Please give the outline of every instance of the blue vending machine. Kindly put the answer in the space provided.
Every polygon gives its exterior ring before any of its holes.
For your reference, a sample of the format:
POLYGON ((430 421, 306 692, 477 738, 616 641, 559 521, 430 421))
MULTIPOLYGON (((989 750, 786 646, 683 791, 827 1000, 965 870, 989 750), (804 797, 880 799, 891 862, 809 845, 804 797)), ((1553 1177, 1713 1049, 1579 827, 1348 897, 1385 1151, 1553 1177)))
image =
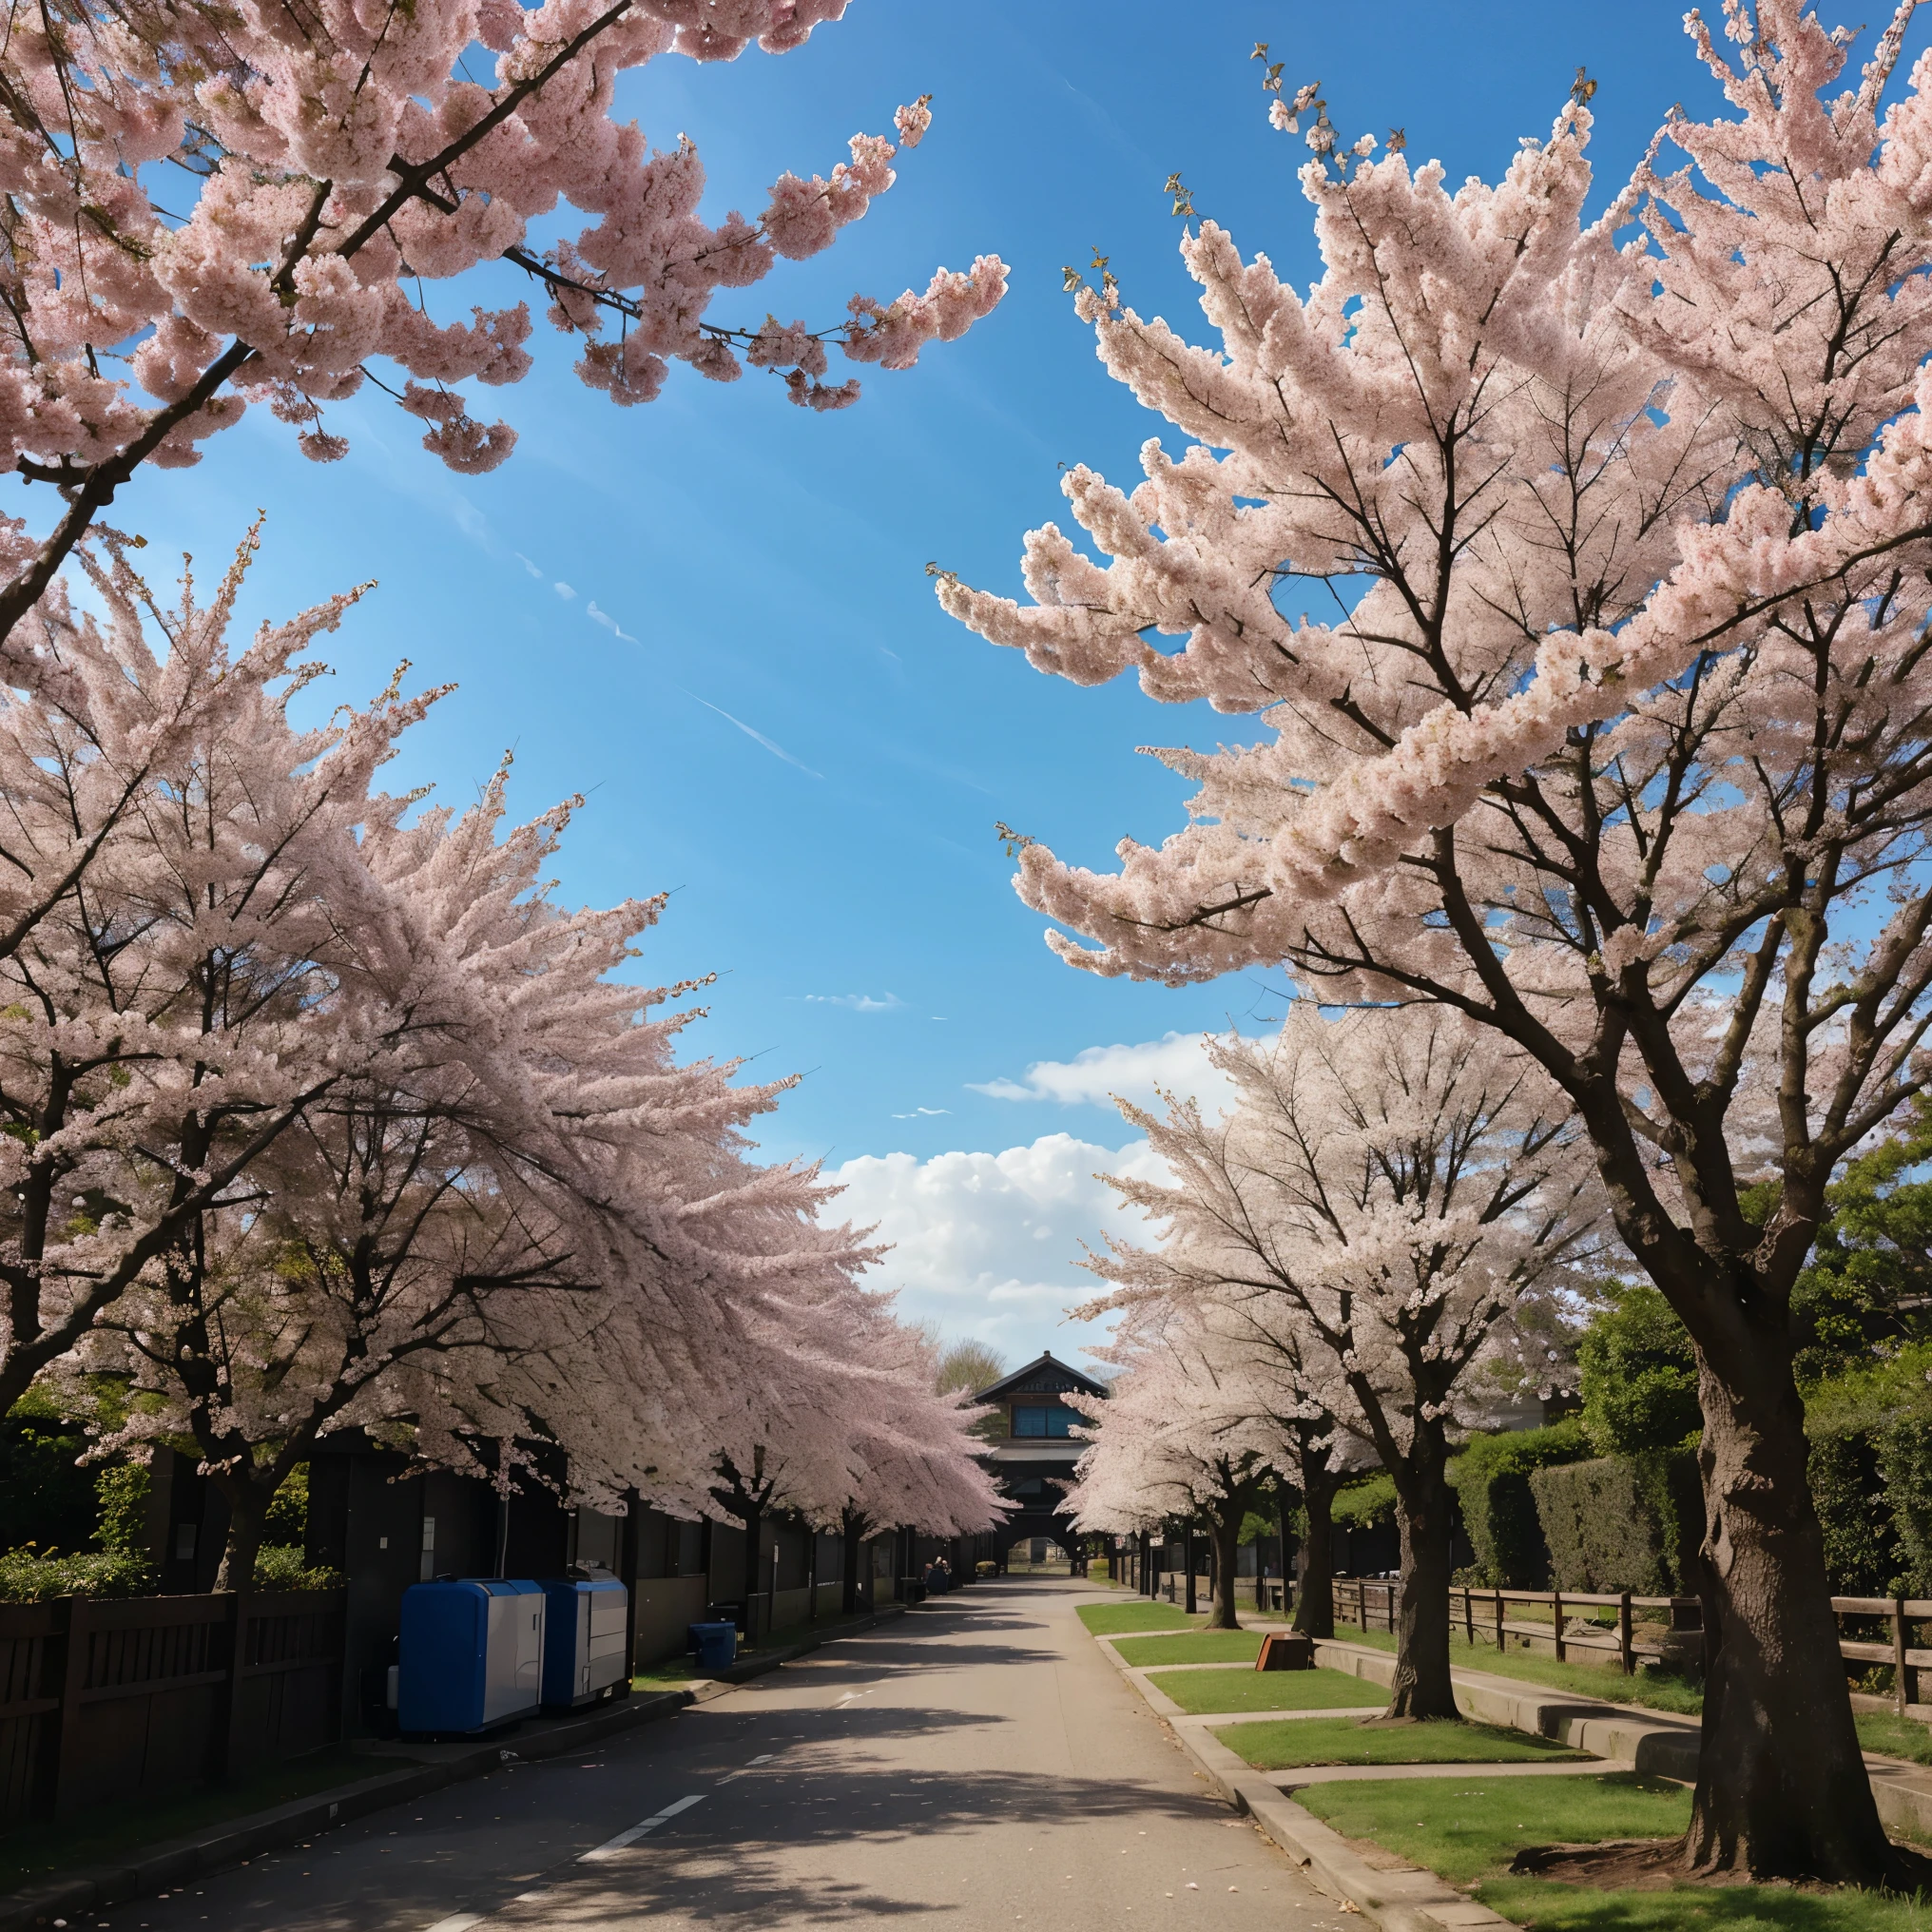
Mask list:
POLYGON ((551 1710, 578 1708, 612 1694, 625 1680, 628 1591, 614 1576, 603 1572, 542 1584, 547 1599, 542 1692, 543 1707, 551 1710))
POLYGON ((397 1694, 398 1726, 405 1732, 475 1733, 537 1712, 542 1684, 546 1600, 543 1589, 532 1580, 490 1578, 418 1583, 406 1591, 402 1599, 397 1694))

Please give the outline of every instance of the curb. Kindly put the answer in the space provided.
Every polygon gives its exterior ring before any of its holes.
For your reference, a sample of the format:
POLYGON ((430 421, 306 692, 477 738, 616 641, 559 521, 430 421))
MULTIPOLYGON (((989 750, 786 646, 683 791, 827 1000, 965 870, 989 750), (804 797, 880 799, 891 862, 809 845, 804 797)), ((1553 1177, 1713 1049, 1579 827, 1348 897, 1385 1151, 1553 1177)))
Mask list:
MULTIPOLYGON (((1696 1724, 1638 1715, 1624 1709, 1531 1688, 1519 1690, 1480 1673, 1452 1672, 1458 1704, 1468 1715, 1480 1721, 1542 1736, 1596 1757, 1626 1762, 1640 1773, 1695 1784, 1700 1732, 1696 1724)), ((1381 1686, 1393 1683, 1396 1659, 1382 1652, 1361 1649, 1340 1640, 1316 1640, 1317 1664, 1381 1686)))
POLYGON ((634 1694, 577 1722, 559 1724, 512 1744, 500 1737, 449 1760, 373 1776, 142 1848, 121 1863, 80 1870, 0 1898, 0 1932, 29 1932, 65 1917, 126 1902, 304 1840, 375 1811, 501 1768, 512 1760, 533 1761, 580 1750, 623 1731, 667 1718, 833 1643, 904 1616, 908 1606, 892 1604, 829 1636, 747 1658, 690 1689, 634 1694))
MULTIPOLYGON (((1341 1836, 1286 1795, 1209 1733, 1179 1729, 1147 1698, 1150 1709, 1213 1790, 1237 1810, 1251 1817, 1261 1831, 1301 1868, 1316 1887, 1384 1932, 1517 1932, 1519 1928, 1429 1872, 1412 1867, 1392 1870, 1371 1867, 1341 1836)), ((1141 1687, 1107 1639, 1094 1638, 1104 1654, 1138 1691, 1141 1687)))
MULTIPOLYGON (((1694 1786, 1698 1774, 1699 1729, 1689 1721, 1637 1714, 1628 1709, 1510 1688, 1510 1681, 1459 1671, 1455 1673, 1458 1703, 1473 1717, 1545 1736, 1599 1757, 1623 1760, 1639 1772, 1694 1786)), ((1867 1752, 1864 1761, 1881 1824, 1932 1838, 1932 1768, 1867 1752)), ((1341 1640, 1318 1640, 1317 1662, 1370 1682, 1387 1684, 1393 1680, 1394 1661, 1387 1652, 1358 1648, 1341 1640)), ((1872 1699, 1864 1707, 1891 1710, 1890 1703, 1872 1699)))

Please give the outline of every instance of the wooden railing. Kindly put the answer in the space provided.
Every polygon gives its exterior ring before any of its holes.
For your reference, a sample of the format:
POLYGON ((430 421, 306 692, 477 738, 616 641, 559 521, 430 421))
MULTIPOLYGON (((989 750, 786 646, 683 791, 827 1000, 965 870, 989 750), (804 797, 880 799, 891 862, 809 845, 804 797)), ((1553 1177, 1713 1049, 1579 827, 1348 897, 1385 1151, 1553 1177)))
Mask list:
MULTIPOLYGON (((1489 1590, 1454 1586, 1449 1593, 1452 1627, 1459 1627, 1470 1645, 1492 1641, 1500 1652, 1514 1636, 1550 1644, 1557 1661, 1568 1661, 1574 1652, 1613 1656, 1625 1675, 1633 1673, 1638 1663, 1663 1660, 1664 1648, 1636 1636, 1636 1611, 1664 1611, 1671 1630, 1701 1629, 1701 1608, 1695 1597, 1660 1597, 1631 1594, 1489 1590), (1600 1633, 1565 1628, 1572 1611, 1613 1610, 1615 1620, 1602 1623, 1600 1633)), ((1334 1585, 1336 1616, 1364 1630, 1396 1628, 1396 1582, 1364 1579, 1337 1579, 1334 1585)))
POLYGON ((342 1592, 197 1595, 126 1599, 69 1598, 36 1604, 0 1605, 0 1826, 31 1816, 65 1818, 87 1807, 198 1786, 324 1745, 339 1735, 344 1596, 342 1592))
POLYGON ((1910 1625, 1932 1621, 1932 1600, 1834 1597, 1831 1606, 1840 1619, 1883 1621, 1884 1639, 1876 1641, 1848 1638, 1841 1632, 1840 1653, 1848 1662, 1887 1665, 1893 1669, 1893 1701, 1902 1713, 1906 1705, 1919 1703, 1920 1671, 1932 1668, 1932 1651, 1912 1646, 1910 1625))
MULTIPOLYGON (((1662 1647, 1637 1638, 1635 1612, 1660 1612, 1672 1632, 1701 1631, 1701 1605, 1696 1597, 1475 1589, 1456 1586, 1450 1590, 1450 1618, 1471 1645, 1491 1642, 1500 1652, 1513 1636, 1549 1645, 1556 1660, 1567 1661, 1577 1652, 1613 1657, 1625 1674, 1632 1674, 1639 1662, 1658 1662, 1668 1654, 1662 1647), (1566 1628, 1573 1612, 1614 1611, 1613 1621, 1589 1618, 1601 1632, 1566 1628)), ((1830 1603, 1840 1621, 1881 1624, 1883 1633, 1865 1638, 1841 1631, 1839 1651, 1846 1664, 1884 1665, 1893 1669, 1893 1702, 1899 1710, 1920 1702, 1921 1672, 1932 1671, 1932 1650, 1912 1643, 1913 1624, 1932 1624, 1932 1599, 1833 1597, 1830 1603)), ((1388 1580, 1337 1578, 1333 1587, 1336 1618, 1364 1630, 1396 1630, 1396 1582, 1388 1580)))

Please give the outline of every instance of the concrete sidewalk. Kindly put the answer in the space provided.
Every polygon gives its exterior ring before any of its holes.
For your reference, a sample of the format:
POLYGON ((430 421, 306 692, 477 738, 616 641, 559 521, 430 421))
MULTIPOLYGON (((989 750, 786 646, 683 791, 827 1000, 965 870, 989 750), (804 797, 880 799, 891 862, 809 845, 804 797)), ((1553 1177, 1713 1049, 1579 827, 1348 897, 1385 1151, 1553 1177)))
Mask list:
MULTIPOLYGON (((1294 1801, 1276 1780, 1290 1776, 1304 1784, 1324 1781, 1308 1770, 1273 1774, 1254 1769, 1212 1734, 1210 1725, 1265 1719, 1269 1713, 1187 1714, 1149 1680, 1149 1669, 1130 1666, 1120 1657, 1111 1638, 1099 1638, 1096 1645, 1149 1703, 1212 1788, 1254 1822, 1325 1893, 1384 1932, 1520 1932, 1517 1927, 1429 1872, 1388 1858, 1372 1866, 1352 1844, 1294 1801)), ((1436 1776, 1513 1774, 1556 1767, 1427 1766, 1423 1767, 1321 1768, 1363 1776, 1436 1776)), ((1370 1715, 1357 1705, 1343 1710, 1282 1715, 1370 1715)), ((1628 1768, 1598 1763, 1574 1768, 1594 1770, 1628 1768)), ((1208 1668, 1169 1665, 1152 1670, 1208 1668)))

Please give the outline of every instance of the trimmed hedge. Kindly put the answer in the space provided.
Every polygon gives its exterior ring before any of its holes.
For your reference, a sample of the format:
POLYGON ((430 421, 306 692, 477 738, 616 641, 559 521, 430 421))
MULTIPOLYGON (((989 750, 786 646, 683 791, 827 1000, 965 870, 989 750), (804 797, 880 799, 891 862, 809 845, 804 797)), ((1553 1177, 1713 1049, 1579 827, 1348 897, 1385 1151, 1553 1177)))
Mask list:
POLYGON ((1826 1571, 1834 1594, 1854 1596, 1889 1595, 1901 1575, 1904 1559, 1877 1449, 1868 1431, 1848 1431, 1813 1437, 1809 1449, 1808 1477, 1822 1530, 1826 1571))
POLYGON ((1543 1428, 1475 1439, 1450 1465, 1449 1478, 1458 1491, 1465 1527, 1476 1556, 1472 1577, 1485 1587, 1547 1589, 1551 1563, 1530 1482, 1531 1474, 1539 1468, 1583 1460, 1592 1451, 1581 1423, 1573 1418, 1543 1428))
POLYGON ((1897 1538, 1900 1576, 1894 1594, 1922 1597, 1932 1595, 1932 1430, 1923 1415, 1905 1417, 1877 1433, 1875 1439, 1876 1458, 1897 1538))
POLYGON ((1551 1578, 1555 1589, 1596 1594, 1627 1591, 1640 1595, 1692 1594, 1697 1552, 1703 1534, 1702 1500, 1694 1454, 1687 1449, 1602 1458, 1538 1468, 1528 1476, 1549 1554, 1551 1578))

